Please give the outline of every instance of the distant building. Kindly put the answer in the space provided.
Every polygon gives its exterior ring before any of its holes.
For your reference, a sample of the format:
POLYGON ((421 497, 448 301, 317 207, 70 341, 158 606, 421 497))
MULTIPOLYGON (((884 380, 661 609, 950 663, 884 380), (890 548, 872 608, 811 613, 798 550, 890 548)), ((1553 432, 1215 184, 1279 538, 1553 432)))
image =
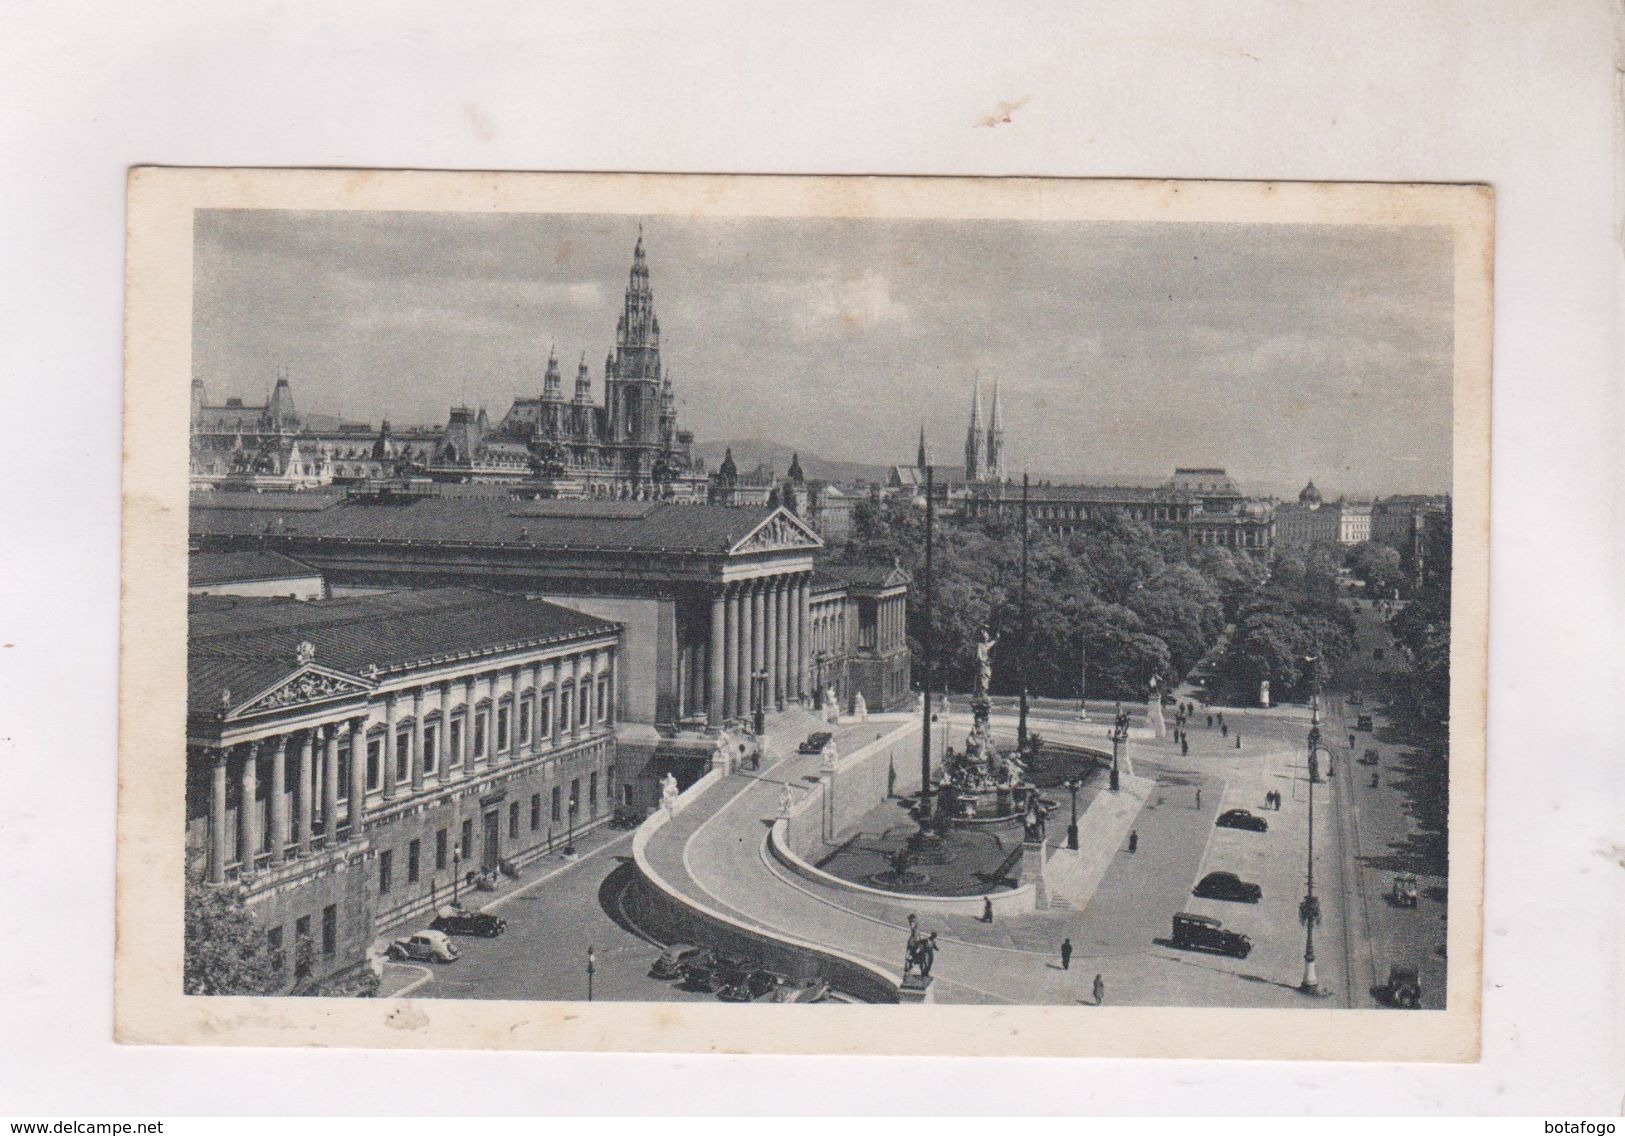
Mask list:
POLYGON ((218 406, 209 403, 202 378, 192 383, 192 487, 263 490, 320 488, 331 484, 422 477, 438 482, 508 484, 538 497, 705 501, 708 478, 692 457, 692 433, 678 429, 671 373, 660 360, 660 331, 642 236, 640 231, 611 351, 603 365, 604 404, 596 402, 584 353, 569 399, 562 388, 556 351, 550 351, 538 396, 517 398, 501 421, 493 424, 483 408, 453 407, 445 427, 421 427, 395 433, 386 418, 379 430, 327 416, 298 414, 287 375, 281 375, 265 405, 250 405, 235 397, 218 406))
POLYGON ((187 863, 214 884, 237 881, 264 932, 282 992, 298 990, 363 962, 379 934, 425 921, 476 873, 516 869, 611 816, 626 792, 618 774, 616 732, 621 634, 619 625, 546 602, 460 586, 309 602, 194 596, 189 609, 186 816, 187 863))
POLYGON ((1342 498, 1330 503, 1324 501, 1321 493, 1311 480, 1299 494, 1297 503, 1278 505, 1274 511, 1277 541, 1282 544, 1303 546, 1317 543, 1354 544, 1372 539, 1373 505, 1365 503, 1350 502, 1342 498))
MULTIPOLYGON (((1224 470, 1213 469, 1179 469, 1170 482, 1154 487, 1097 486, 1054 484, 1045 480, 1028 488, 1029 520, 1048 531, 1063 536, 1084 530, 1088 524, 1113 515, 1147 523, 1155 530, 1176 533, 1192 545, 1233 548, 1255 554, 1266 554, 1274 540, 1274 525, 1268 503, 1243 496, 1224 470)), ((959 506, 966 517, 1000 516, 1013 519, 1020 515, 1022 490, 1018 483, 968 485, 959 506)))
POLYGON ((814 690, 834 689, 840 706, 850 713, 860 692, 873 711, 905 705, 911 690, 911 664, 906 625, 909 575, 900 568, 841 564, 820 564, 813 576, 810 601, 811 657, 814 690))
POLYGON ((1372 505, 1371 539, 1389 545, 1400 552, 1404 570, 1414 578, 1422 577, 1427 567, 1428 519, 1446 514, 1450 505, 1450 497, 1441 495, 1397 495, 1378 499, 1372 505))

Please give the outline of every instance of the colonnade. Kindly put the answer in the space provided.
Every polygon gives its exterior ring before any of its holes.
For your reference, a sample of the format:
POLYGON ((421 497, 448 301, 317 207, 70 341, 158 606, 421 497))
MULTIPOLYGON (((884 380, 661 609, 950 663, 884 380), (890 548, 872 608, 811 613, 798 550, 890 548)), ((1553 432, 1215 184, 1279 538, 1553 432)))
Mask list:
POLYGON ((242 873, 311 855, 361 834, 370 808, 381 810, 398 800, 574 741, 614 727, 617 672, 611 652, 592 650, 374 693, 365 711, 339 712, 335 720, 205 750, 209 766, 209 879, 222 883, 233 861, 242 873), (228 819, 229 784, 235 779, 239 785, 236 833, 228 819), (259 804, 262 763, 269 765, 266 817, 259 804))
POLYGON ((724 719, 751 714, 758 691, 773 708, 782 709, 787 702, 801 699, 807 692, 809 573, 791 573, 727 583, 714 591, 711 602, 706 706, 708 724, 718 727, 724 719))

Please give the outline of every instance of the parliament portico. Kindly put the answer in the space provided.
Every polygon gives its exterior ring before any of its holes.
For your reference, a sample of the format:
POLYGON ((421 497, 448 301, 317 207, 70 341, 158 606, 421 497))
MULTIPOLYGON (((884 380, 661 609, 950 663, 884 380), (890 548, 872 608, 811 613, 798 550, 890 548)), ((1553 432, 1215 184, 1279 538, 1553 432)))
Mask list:
POLYGON ((624 794, 617 778, 614 711, 620 629, 613 624, 538 600, 457 587, 314 601, 197 597, 189 610, 188 843, 190 867, 212 884, 240 883, 289 988, 358 963, 376 933, 422 915, 451 899, 471 873, 513 870, 610 816, 624 794))
MULTIPOLYGON (((354 495, 209 493, 194 497, 191 514, 192 540, 203 551, 270 549, 319 568, 336 596, 349 590, 467 584, 542 598, 622 625, 616 717, 646 803, 654 798, 659 764, 631 759, 639 749, 647 758, 761 711, 771 714, 814 696, 813 559, 822 542, 805 523, 788 510, 628 501, 527 501, 499 498, 370 499, 354 495)), ((900 629, 906 587, 895 586, 865 608, 868 618, 900 629)), ((865 694, 872 708, 907 697, 894 685, 865 694)))

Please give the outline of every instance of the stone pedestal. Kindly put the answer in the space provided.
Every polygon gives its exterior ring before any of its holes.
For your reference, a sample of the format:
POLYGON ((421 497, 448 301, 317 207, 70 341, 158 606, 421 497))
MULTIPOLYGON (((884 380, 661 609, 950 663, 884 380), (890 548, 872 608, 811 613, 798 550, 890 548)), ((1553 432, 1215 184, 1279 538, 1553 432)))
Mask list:
POLYGON ((1049 910, 1049 899, 1046 875, 1045 844, 1041 841, 1024 841, 1022 848, 1019 882, 1023 885, 1032 883, 1034 887, 1034 900, 1035 910, 1049 910))
POLYGON ((899 990, 899 1004, 925 1004, 934 1002, 932 987, 935 980, 931 977, 922 977, 915 974, 911 974, 902 978, 899 990))

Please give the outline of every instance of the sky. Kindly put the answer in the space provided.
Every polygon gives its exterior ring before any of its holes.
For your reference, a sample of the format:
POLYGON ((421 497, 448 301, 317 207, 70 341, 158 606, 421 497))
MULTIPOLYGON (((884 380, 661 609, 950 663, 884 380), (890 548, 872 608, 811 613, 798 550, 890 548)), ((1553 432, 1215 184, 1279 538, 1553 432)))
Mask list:
MULTIPOLYGON (((1225 466, 1249 493, 1292 495, 1310 478, 1331 495, 1449 491, 1451 454, 1452 256, 1449 230, 1409 227, 1009 221, 657 218, 642 219, 666 366, 676 388, 680 425, 701 440, 763 438, 836 460, 912 463, 923 423, 934 463, 960 464, 974 378, 1000 387, 1008 466, 1052 478, 1167 477, 1175 466, 1225 466)), ((374 422, 444 423, 451 404, 483 405, 498 419, 516 396, 538 395, 549 349, 556 344, 568 394, 583 352, 599 399, 640 219, 624 216, 215 210, 196 214, 193 369, 213 401, 261 401, 285 367, 300 409, 374 422)))

